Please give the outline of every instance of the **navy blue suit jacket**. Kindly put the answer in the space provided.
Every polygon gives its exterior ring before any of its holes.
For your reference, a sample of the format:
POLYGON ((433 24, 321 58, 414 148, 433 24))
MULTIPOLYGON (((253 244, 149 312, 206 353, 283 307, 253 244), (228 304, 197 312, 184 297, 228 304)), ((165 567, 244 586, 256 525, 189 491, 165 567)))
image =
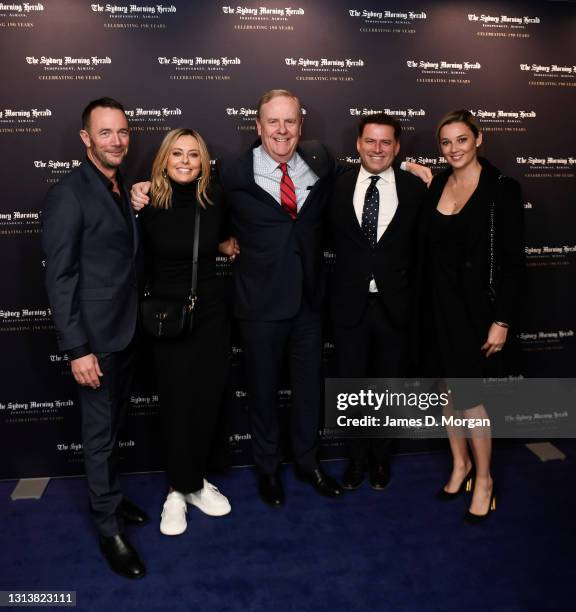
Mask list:
POLYGON ((234 315, 240 319, 269 321, 287 319, 297 314, 304 295, 314 309, 320 309, 325 283, 323 268, 322 231, 324 209, 328 199, 335 166, 332 158, 324 146, 314 141, 300 143, 298 152, 319 178, 312 188, 296 219, 292 220, 273 197, 255 183, 253 168, 253 154, 252 149, 240 156, 221 160, 218 164, 218 179, 225 192, 231 219, 233 233, 239 242, 241 252, 234 265, 235 301, 234 315))
MULTIPOLYGON (((130 208, 129 221, 132 225, 131 230, 118 205, 92 165, 86 162, 73 171, 50 189, 45 200, 42 218, 42 244, 46 257, 46 286, 60 349, 65 351, 87 344, 91 352, 116 352, 126 347, 134 336, 137 320, 139 285, 142 271, 139 233, 135 218, 130 208)), ((127 207, 130 201, 125 188, 121 186, 127 207)))

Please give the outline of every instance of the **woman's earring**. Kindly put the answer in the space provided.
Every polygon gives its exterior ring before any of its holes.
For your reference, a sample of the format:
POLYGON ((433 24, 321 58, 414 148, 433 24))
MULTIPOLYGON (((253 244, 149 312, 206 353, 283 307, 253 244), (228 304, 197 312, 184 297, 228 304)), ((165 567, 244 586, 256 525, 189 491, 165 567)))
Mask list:
POLYGON ((162 176, 165 180, 166 179, 168 175, 167 176, 167 172, 165 168, 162 172, 162 176))

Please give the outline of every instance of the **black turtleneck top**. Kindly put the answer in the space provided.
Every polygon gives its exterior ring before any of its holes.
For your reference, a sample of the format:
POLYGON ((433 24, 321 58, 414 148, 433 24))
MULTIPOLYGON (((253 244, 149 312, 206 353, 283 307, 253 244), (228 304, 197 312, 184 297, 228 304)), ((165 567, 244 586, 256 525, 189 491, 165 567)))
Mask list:
MULTIPOLYGON (((191 285, 191 280, 195 218, 195 207, 201 205, 197 202, 196 193, 197 181, 184 186, 171 181, 173 193, 171 209, 162 209, 149 205, 143 208, 139 215, 143 232, 147 278, 153 295, 165 297, 183 298, 187 296, 191 285)), ((199 305, 203 298, 216 297, 221 294, 221 284, 216 275, 216 257, 218 253, 218 244, 228 238, 225 220, 223 192, 219 186, 212 184, 207 191, 212 204, 206 203, 204 208, 200 207, 200 228, 198 276, 198 287, 199 305)))

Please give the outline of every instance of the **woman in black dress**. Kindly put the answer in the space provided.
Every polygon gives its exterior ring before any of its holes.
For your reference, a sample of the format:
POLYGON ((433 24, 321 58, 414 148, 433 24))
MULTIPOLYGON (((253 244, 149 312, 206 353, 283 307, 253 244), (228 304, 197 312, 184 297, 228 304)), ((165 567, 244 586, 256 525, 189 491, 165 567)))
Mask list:
MULTIPOLYGON (((424 292, 426 303, 423 328, 427 358, 426 374, 446 378, 482 378, 500 368, 516 311, 524 262, 523 221, 523 205, 520 187, 516 181, 503 175, 486 160, 478 157, 477 150, 482 142, 482 135, 475 117, 468 110, 457 110, 446 115, 440 123, 437 133, 440 150, 450 167, 435 177, 430 187, 429 204, 424 215, 422 243, 424 251, 424 292)), ((452 499, 474 482, 473 495, 465 520, 469 523, 481 522, 495 506, 494 484, 490 472, 491 446, 490 427, 462 431, 455 427, 447 427, 453 462, 451 477, 437 496, 444 500, 452 499)), ((446 413, 467 418, 486 418, 487 414, 480 395, 470 394, 470 389, 455 381, 455 386, 445 383, 454 391, 452 403, 446 413)))
POLYGON ((218 249, 233 256, 234 246, 223 235, 223 194, 217 186, 210 183, 210 159, 205 143, 199 134, 192 130, 176 129, 166 135, 153 163, 149 205, 140 210, 151 295, 184 300, 190 291, 196 207, 200 207, 197 298, 192 334, 183 338, 154 340, 153 345, 166 447, 166 471, 170 489, 163 508, 160 529, 164 535, 178 535, 186 529, 187 502, 213 517, 228 514, 231 508, 227 498, 205 479, 206 467, 227 378, 229 362, 229 321, 220 278, 216 274, 216 257, 218 249))

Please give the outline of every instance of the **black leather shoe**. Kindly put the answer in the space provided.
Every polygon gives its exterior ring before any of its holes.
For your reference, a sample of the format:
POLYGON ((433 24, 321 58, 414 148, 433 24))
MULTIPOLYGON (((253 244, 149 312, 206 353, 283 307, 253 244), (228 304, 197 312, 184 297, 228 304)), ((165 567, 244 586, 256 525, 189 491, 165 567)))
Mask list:
POLYGON ((344 473, 342 479, 342 487, 346 490, 354 490, 360 487, 364 480, 365 472, 365 468, 363 463, 355 460, 350 460, 344 473))
POLYGON ((336 498, 342 495, 343 491, 337 481, 323 472, 320 468, 318 468, 310 472, 305 472, 299 469, 296 470, 296 475, 299 479, 311 484, 317 493, 326 497, 336 498))
POLYGON ((149 518, 147 514, 130 501, 123 499, 118 506, 116 510, 117 514, 123 518, 126 524, 136 526, 141 526, 149 522, 149 518))
POLYGON ((390 471, 389 464, 385 463, 383 464, 374 464, 370 466, 369 471, 369 480, 371 488, 375 490, 380 491, 384 490, 388 485, 390 481, 390 471))
POLYGON ((127 539, 125 535, 121 534, 110 537, 99 536, 100 549, 113 572, 127 578, 134 579, 142 578, 146 574, 146 570, 138 554, 127 539))
POLYGON ((270 506, 275 507, 279 507, 283 505, 285 501, 284 491, 279 477, 275 474, 260 474, 258 478, 258 492, 261 499, 270 506))

